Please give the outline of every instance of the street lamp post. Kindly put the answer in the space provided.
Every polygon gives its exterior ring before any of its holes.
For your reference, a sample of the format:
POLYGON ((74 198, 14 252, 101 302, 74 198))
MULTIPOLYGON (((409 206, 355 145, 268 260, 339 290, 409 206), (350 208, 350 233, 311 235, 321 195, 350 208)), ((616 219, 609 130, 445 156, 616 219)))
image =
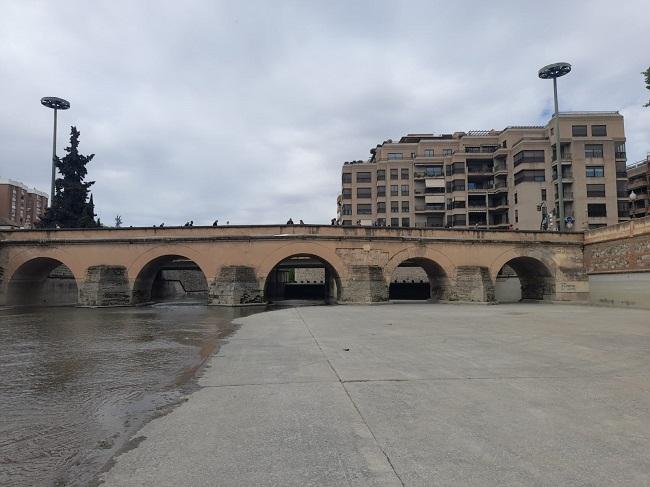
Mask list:
POLYGON ((637 197, 636 193, 632 190, 629 195, 628 197, 630 202, 630 215, 631 219, 634 219, 635 211, 635 202, 637 198, 637 197))
POLYGON ((558 165, 558 199, 559 207, 558 216, 559 230, 564 232, 565 228, 564 202, 563 197, 563 176, 561 156, 560 134, 559 111, 558 106, 557 83, 557 78, 568 74, 571 70, 571 66, 569 63, 561 62, 545 66, 538 71, 539 78, 544 79, 552 78, 554 90, 555 126, 556 152, 556 161, 558 165))
POLYGON ((65 110, 70 108, 70 103, 66 100, 56 97, 45 97, 41 98, 41 105, 54 109, 53 147, 51 173, 51 182, 50 205, 52 207, 55 191, 55 179, 56 167, 55 163, 56 159, 56 146, 57 124, 57 114, 58 110, 65 110))

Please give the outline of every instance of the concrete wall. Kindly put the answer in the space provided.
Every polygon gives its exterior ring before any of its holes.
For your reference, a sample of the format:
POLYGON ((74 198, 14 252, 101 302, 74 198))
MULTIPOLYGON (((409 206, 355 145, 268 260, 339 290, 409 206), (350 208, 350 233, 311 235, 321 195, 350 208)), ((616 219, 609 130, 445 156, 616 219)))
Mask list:
POLYGON ((590 289, 590 303, 597 305, 630 307, 650 309, 650 216, 610 227, 585 232, 585 266, 589 277, 590 289))

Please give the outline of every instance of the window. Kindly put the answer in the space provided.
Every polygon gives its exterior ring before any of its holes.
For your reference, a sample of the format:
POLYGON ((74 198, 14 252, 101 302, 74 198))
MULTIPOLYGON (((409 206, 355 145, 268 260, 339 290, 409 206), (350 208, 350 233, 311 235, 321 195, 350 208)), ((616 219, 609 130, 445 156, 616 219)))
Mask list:
POLYGON ((357 214, 360 215, 368 215, 372 214, 372 205, 370 204, 357 204, 357 214))
POLYGON ((386 203, 384 202, 378 202, 377 205, 377 213, 380 214, 385 214, 386 212, 386 203))
POLYGON ((625 217, 629 216, 630 211, 630 207, 628 202, 626 201, 618 201, 617 206, 618 212, 618 216, 621 217, 625 217))
POLYGON ((453 204, 453 208, 456 209, 462 209, 466 207, 466 202, 464 201, 454 201, 453 204))
POLYGON ((350 188, 343 188, 342 191, 342 199, 351 199, 352 195, 352 189, 350 188))
POLYGON ((604 177, 604 167, 602 166, 586 166, 586 177, 604 177))
POLYGON ((590 197, 604 197, 605 195, 605 184, 587 184, 587 196, 590 197))
POLYGON ((513 159, 513 163, 515 167, 522 163, 529 162, 533 163, 536 162, 545 162, 544 150, 523 150, 514 155, 513 159))
POLYGON ((518 204, 518 194, 516 193, 514 193, 514 203, 517 204, 518 204))
POLYGON ((386 187, 384 186, 377 186, 377 197, 385 197, 386 193, 386 187))
POLYGON ((345 204, 343 205, 342 206, 342 215, 351 215, 352 213, 352 205, 350 204, 345 204))
POLYGON ((618 180, 616 181, 617 191, 617 197, 621 197, 626 198, 628 197, 627 186, 627 180, 618 180))
POLYGON ((454 191, 465 191, 465 181, 463 180, 454 180, 453 182, 452 180, 451 190, 454 191))
POLYGON ((445 168, 445 174, 448 176, 452 175, 452 171, 453 169, 451 165, 447 165, 445 168))
POLYGON ((399 226, 399 218, 391 218, 391 226, 395 227, 399 226))
POLYGON ((424 157, 433 157, 434 155, 434 150, 432 149, 425 149, 424 152, 424 157))
POLYGON ((545 189, 541 189, 541 201, 546 201, 547 199, 547 190, 545 189))
POLYGON ((465 152, 468 153, 480 153, 481 151, 480 145, 479 147, 473 146, 466 146, 465 148, 465 152))
POLYGON ((384 218, 377 218, 377 226, 386 226, 386 219, 384 218))
POLYGON ((409 201, 407 200, 405 200, 401 202, 402 213, 407 213, 410 211, 409 208, 409 201))
POLYGON ((443 174, 443 170, 442 166, 430 166, 425 168, 425 173, 427 177, 431 177, 442 176, 443 174))
POLYGON ((591 126, 592 136, 606 136, 607 134, 606 125, 593 125, 591 126))
POLYGON ((453 154, 453 150, 451 149, 443 149, 442 151, 442 155, 445 156, 451 156, 453 154))
POLYGON ((603 158, 603 144, 585 144, 585 158, 603 158))
POLYGON ((408 196, 409 194, 409 185, 402 185, 401 188, 401 195, 404 196, 408 196))
POLYGON ((398 213, 399 211, 399 202, 397 201, 392 201, 391 204, 391 213, 398 213))
POLYGON ((589 217, 606 217, 607 215, 606 209, 606 205, 604 204, 588 204, 587 207, 587 212, 589 217))
POLYGON ((519 210, 515 209, 515 223, 518 223, 518 211, 519 210))
POLYGON ((385 181, 385 177, 386 173, 384 169, 380 169, 382 170, 377 170, 377 181, 385 181))
POLYGON ((545 182, 545 170, 522 170, 514 175, 514 180, 515 186, 523 182, 545 182))
POLYGON ((456 226, 465 226, 466 224, 466 215, 453 215, 453 225, 456 226))
POLYGON ((573 125, 572 128, 572 136, 575 137, 586 137, 587 135, 587 126, 585 125, 573 125))
POLYGON ((409 178, 409 169, 407 168, 402 168, 401 171, 401 179, 404 180, 406 179, 407 181, 409 178))
POLYGON ((350 173, 342 173, 342 183, 351 183, 352 181, 352 174, 350 173))
POLYGON ((411 155, 411 159, 415 159, 416 155, 416 153, 415 152, 411 152, 410 157, 411 155))
POLYGON ((616 142, 615 145, 615 158, 618 159, 625 159, 626 157, 626 151, 625 142, 616 142))
POLYGON ((356 181, 358 182, 362 182, 366 183, 367 182, 371 182, 371 173, 369 172, 357 172, 356 175, 356 181))
POLYGON ((397 180, 398 178, 398 169, 396 168, 394 169, 390 169, 390 179, 393 180, 397 180))
POLYGON ((388 153, 388 159, 391 160, 399 160, 403 159, 403 153, 388 153))
POLYGON ((371 188, 363 187, 358 187, 357 190, 357 198, 371 198, 371 188))
POLYGON ((343 226, 350 226, 352 225, 352 221, 350 220, 343 220, 342 223, 343 226))
POLYGON ((403 218, 402 219, 402 227, 410 227, 410 219, 407 217, 403 218))
POLYGON ((465 163, 461 162, 458 162, 453 164, 453 174, 464 174, 465 172, 465 163))
POLYGON ((392 185, 390 186, 391 190, 391 196, 398 196, 398 185, 392 185))

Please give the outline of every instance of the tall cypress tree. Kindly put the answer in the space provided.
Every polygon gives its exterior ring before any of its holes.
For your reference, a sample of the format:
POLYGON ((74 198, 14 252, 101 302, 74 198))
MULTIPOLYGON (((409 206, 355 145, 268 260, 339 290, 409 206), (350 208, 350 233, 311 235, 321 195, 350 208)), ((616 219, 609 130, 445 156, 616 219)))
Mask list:
POLYGON ((79 153, 78 149, 80 132, 73 125, 71 129, 70 146, 65 148, 66 155, 62 159, 56 158, 55 164, 61 175, 55 182, 55 194, 52 203, 37 225, 42 228, 91 228, 99 226, 95 220, 94 205, 91 194, 88 202, 89 189, 95 181, 84 181, 87 174, 86 165, 93 159, 94 155, 85 156, 79 153))

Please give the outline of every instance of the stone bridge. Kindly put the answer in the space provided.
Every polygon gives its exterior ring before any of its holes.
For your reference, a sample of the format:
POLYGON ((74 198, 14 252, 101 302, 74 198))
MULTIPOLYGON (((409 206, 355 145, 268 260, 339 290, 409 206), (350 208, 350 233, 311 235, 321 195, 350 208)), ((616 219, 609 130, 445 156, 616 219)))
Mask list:
POLYGON ((351 227, 306 225, 271 226, 136 228, 38 231, 34 230, 0 231, 0 304, 53 304, 46 285, 55 269, 67 276, 77 305, 86 306, 131 305, 150 301, 153 282, 160 270, 174 261, 192 261, 205 277, 209 305, 239 305, 265 301, 274 270, 283 262, 320 262, 325 270, 327 294, 330 301, 341 303, 373 303, 387 300, 391 276, 399 265, 421 266, 429 276, 431 299, 445 301, 490 302, 495 300, 495 281, 504 266, 514 271, 520 279, 522 298, 555 301, 586 301, 590 292, 583 261, 583 233, 564 234, 535 232, 351 227))

